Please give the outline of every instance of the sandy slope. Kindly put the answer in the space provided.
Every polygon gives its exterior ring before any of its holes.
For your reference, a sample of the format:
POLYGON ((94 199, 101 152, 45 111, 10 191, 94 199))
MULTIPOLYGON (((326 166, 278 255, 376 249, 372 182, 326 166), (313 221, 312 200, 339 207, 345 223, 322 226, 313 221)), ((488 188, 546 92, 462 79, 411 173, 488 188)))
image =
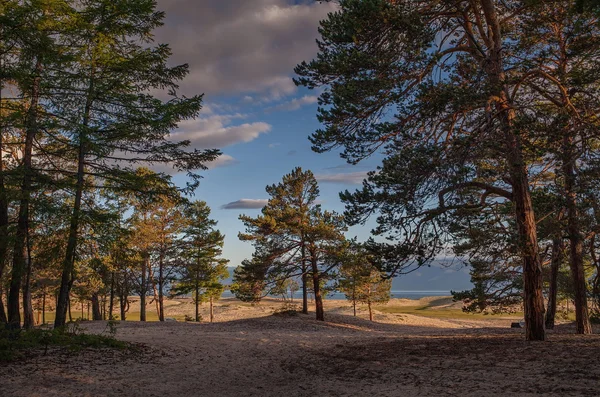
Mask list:
MULTIPOLYGON (((272 316, 268 304, 258 307, 231 305, 219 309, 219 324, 201 324, 174 322, 158 323, 121 322, 118 326, 117 338, 145 345, 143 353, 131 355, 113 351, 86 351, 74 355, 59 351, 47 356, 39 355, 15 366, 0 368, 0 396, 354 396, 389 396, 444 395, 477 396, 504 395, 598 395, 600 388, 600 340, 599 336, 579 337, 568 334, 573 330, 568 326, 550 335, 550 341, 543 343, 525 343, 521 331, 508 328, 510 321, 444 320, 408 315, 379 315, 375 323, 350 316, 348 307, 328 307, 327 322, 315 322, 311 315, 272 316)), ((91 332, 103 332, 105 322, 89 322, 84 325, 91 332)))

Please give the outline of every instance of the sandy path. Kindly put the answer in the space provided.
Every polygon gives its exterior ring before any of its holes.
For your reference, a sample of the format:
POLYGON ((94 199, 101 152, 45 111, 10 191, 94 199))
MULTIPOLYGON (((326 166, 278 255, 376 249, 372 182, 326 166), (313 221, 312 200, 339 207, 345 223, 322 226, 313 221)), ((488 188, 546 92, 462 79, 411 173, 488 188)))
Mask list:
MULTIPOLYGON (((147 345, 144 354, 130 355, 112 351, 87 351, 72 355, 63 352, 47 356, 38 356, 9 368, 0 368, 1 396, 227 396, 430 396, 453 395, 467 396, 514 395, 598 395, 600 383, 600 340, 599 336, 583 337, 559 333, 552 334, 550 343, 525 343, 520 330, 512 330, 505 325, 501 328, 492 328, 497 322, 428 319, 404 314, 400 323, 374 323, 340 314, 329 313, 327 323, 316 322, 309 316, 282 317, 272 316, 212 324, 122 322, 118 325, 117 338, 147 345)), ((90 332, 101 332, 105 326, 103 322, 85 323, 90 332)))

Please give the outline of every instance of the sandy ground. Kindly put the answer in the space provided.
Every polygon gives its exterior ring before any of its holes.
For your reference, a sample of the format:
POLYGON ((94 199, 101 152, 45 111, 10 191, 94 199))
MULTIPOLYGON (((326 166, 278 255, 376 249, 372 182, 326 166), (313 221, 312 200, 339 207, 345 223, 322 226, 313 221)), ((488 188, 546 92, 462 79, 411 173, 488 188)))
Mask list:
MULTIPOLYGON (((152 322, 144 323, 129 321, 118 323, 116 336, 120 339, 141 344, 142 352, 134 354, 108 350, 89 350, 77 353, 54 351, 45 356, 40 353, 23 362, 0 368, 0 396, 367 396, 486 396, 505 395, 600 396, 600 336, 573 336, 573 326, 566 324, 549 333, 549 342, 525 343, 522 330, 509 328, 511 320, 442 319, 428 318, 407 314, 376 314, 376 322, 369 322, 364 311, 356 319, 347 305, 328 303, 325 323, 314 321, 313 315, 275 316, 271 313, 279 304, 272 302, 256 307, 225 301, 216 309, 217 323, 152 322)), ((81 324, 90 332, 104 332, 106 322, 85 322, 81 324)), ((414 301, 392 303, 414 305, 414 301)), ((176 316, 172 307, 167 313, 176 316)))

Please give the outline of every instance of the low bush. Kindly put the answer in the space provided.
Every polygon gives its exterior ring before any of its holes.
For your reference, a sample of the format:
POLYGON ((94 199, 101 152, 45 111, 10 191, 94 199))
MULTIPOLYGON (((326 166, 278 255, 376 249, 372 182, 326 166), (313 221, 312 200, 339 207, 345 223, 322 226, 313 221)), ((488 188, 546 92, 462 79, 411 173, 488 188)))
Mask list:
POLYGON ((94 334, 87 334, 82 331, 77 323, 73 323, 64 327, 50 330, 46 329, 20 330, 0 330, 0 362, 14 361, 22 358, 28 354, 41 351, 45 355, 50 347, 55 347, 67 349, 68 351, 75 352, 88 348, 98 349, 102 348, 125 349, 132 349, 134 346, 114 338, 114 332, 110 332, 111 336, 94 334))

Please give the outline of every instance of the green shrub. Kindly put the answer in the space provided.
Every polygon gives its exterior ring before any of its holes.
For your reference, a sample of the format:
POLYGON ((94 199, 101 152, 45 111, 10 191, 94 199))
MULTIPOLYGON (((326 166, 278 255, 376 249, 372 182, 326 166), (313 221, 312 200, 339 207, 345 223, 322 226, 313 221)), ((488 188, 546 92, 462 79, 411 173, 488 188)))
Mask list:
POLYGON ((133 349, 133 345, 115 339, 111 331, 111 336, 91 334, 87 334, 82 331, 78 323, 69 323, 65 327, 49 330, 44 329, 22 330, 0 330, 0 362, 12 361, 20 359, 29 354, 40 351, 45 355, 50 347, 56 347, 63 348, 72 352, 76 352, 87 348, 98 349, 102 348, 125 349, 133 349))

